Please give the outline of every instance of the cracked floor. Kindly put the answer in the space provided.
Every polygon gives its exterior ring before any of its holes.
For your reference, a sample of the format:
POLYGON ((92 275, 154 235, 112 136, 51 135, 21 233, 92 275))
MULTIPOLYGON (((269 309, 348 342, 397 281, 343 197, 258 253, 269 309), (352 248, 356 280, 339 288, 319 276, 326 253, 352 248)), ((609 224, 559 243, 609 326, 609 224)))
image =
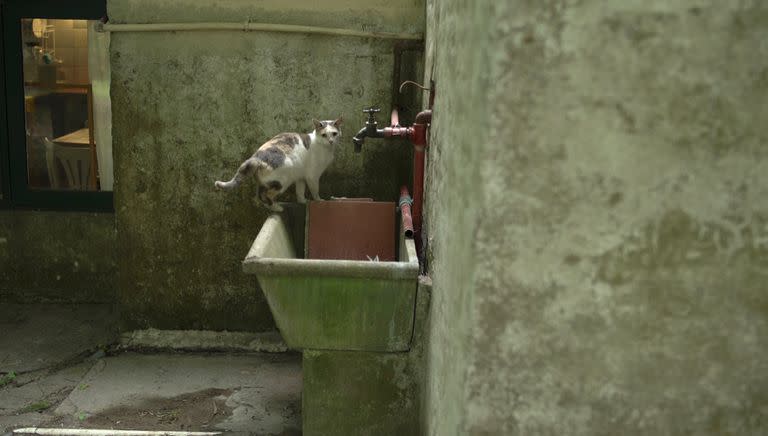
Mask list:
POLYGON ((234 434, 271 435, 299 435, 301 424, 301 355, 289 353, 157 353, 114 352, 107 344, 116 341, 108 308, 94 306, 81 308, 35 305, 4 305, 0 311, 3 334, 0 342, 0 376, 0 435, 15 428, 33 426, 159 430, 223 431, 234 434))

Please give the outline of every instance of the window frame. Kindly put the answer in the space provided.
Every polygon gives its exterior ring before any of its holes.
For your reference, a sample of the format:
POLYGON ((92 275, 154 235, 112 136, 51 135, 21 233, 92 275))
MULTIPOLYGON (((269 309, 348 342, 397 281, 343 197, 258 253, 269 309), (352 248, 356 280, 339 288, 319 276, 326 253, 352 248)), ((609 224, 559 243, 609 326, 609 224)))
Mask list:
POLYGON ((8 154, 7 137, 7 132, 6 103, 7 101, 5 89, 5 64, 4 60, 5 58, 4 41, 2 37, 2 27, 5 6, 1 0, 0 1, 0 96, 4 104, 0 104, 0 126, 4 132, 0 136, 0 191, 2 194, 0 201, 0 208, 6 208, 11 204, 10 189, 10 167, 8 154))
POLYGON ((3 198, 0 202, 1 208, 109 212, 114 212, 113 191, 80 191, 31 189, 28 185, 28 171, 24 98, 23 68, 21 44, 21 18, 79 19, 98 20, 106 16, 106 0, 6 0, 0 2, 2 25, 2 42, 0 58, 0 73, 5 103, 0 110, 0 121, 3 125, 4 134, 0 135, 0 157, 3 198))

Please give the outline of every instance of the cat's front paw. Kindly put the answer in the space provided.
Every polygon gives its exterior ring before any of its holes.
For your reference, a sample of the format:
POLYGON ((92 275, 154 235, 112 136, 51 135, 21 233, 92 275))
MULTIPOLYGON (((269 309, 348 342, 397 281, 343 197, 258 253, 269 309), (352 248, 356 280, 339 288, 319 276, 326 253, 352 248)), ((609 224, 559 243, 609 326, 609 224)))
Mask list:
POLYGON ((269 205, 266 207, 270 210, 276 212, 281 212, 284 210, 282 206, 278 204, 274 203, 276 204, 269 205))

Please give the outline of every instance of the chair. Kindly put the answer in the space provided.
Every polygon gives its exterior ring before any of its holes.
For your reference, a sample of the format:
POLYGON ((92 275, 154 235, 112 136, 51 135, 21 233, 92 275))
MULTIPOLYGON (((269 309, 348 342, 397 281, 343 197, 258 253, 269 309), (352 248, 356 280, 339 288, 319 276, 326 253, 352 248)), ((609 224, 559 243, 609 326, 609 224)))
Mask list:
POLYGON ((57 189, 63 188, 59 179, 59 175, 55 163, 57 160, 62 165, 67 181, 67 188, 71 189, 82 190, 88 189, 88 183, 90 174, 91 156, 91 151, 89 147, 64 146, 51 141, 47 137, 42 140, 45 142, 48 170, 52 188, 57 189))

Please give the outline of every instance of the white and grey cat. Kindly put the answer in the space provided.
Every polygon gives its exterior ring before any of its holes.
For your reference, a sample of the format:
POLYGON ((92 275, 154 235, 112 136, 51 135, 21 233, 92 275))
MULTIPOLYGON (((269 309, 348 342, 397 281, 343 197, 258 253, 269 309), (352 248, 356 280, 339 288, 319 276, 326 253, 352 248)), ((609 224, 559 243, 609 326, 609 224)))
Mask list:
POLYGON ((309 134, 289 133, 280 133, 259 147, 257 151, 241 165, 232 179, 226 182, 216 180, 215 187, 219 189, 230 190, 239 186, 245 177, 255 173, 260 184, 257 198, 272 211, 282 211, 282 207, 275 201, 276 197, 285 191, 290 185, 295 183, 296 195, 299 203, 305 203, 305 187, 308 187, 313 199, 320 200, 319 191, 319 179, 333 159, 334 147, 340 140, 342 117, 337 119, 323 121, 313 120, 314 130, 309 134))

